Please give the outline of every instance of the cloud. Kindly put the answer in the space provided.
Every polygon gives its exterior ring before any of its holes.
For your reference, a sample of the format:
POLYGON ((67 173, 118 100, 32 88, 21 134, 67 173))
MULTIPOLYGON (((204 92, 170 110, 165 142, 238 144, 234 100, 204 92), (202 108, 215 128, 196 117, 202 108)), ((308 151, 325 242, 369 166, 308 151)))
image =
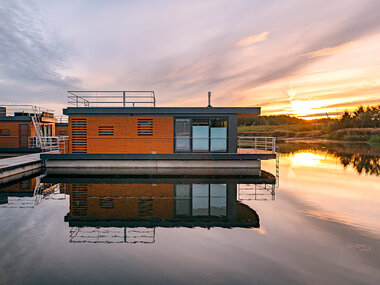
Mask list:
POLYGON ((235 43, 236 46, 241 47, 250 45, 254 43, 261 42, 266 40, 269 33, 270 32, 266 31, 256 35, 254 35, 247 37, 243 38, 239 41, 235 43))
POLYGON ((65 67, 67 56, 65 50, 65 46, 54 32, 49 29, 49 25, 43 21, 41 16, 38 11, 38 7, 31 1, 25 2, 14 0, 16 1, 2 1, 0 5, 0 75, 2 80, 0 83, 0 101, 6 100, 15 102, 20 101, 39 101, 44 98, 49 100, 60 99, 57 93, 63 91, 70 86, 76 86, 80 79, 68 76, 62 76, 59 71, 65 67))
POLYGON ((302 74, 304 70, 327 55, 339 52, 349 43, 379 31, 380 19, 377 12, 380 8, 380 1, 349 2, 336 0, 326 10, 324 5, 312 5, 301 0, 283 1, 276 3, 269 1, 259 1, 254 5, 249 1, 238 1, 229 8, 228 1, 204 2, 187 4, 177 1, 157 5, 153 2, 113 1, 106 4, 100 1, 83 1, 68 5, 60 1, 46 1, 37 9, 27 1, 0 1, 0 100, 8 100, 2 94, 20 94, 19 100, 34 100, 46 98, 51 102, 55 100, 66 101, 66 90, 73 88, 68 86, 81 84, 81 88, 116 89, 152 89, 156 91, 160 105, 193 105, 206 104, 208 90, 212 90, 214 104, 229 105, 275 102, 282 99, 290 100, 287 92, 289 78, 302 74), (62 69, 69 75, 74 75, 73 79, 63 76, 62 69), (45 23, 52 23, 53 30, 45 23), (252 35, 253 31, 265 31, 252 35))
POLYGON ((351 107, 355 107, 359 105, 379 105, 380 103, 380 101, 377 97, 376 99, 372 98, 367 99, 366 97, 365 99, 359 98, 352 98, 352 100, 329 105, 323 106, 323 108, 335 108, 339 107, 340 108, 351 107))
POLYGON ((315 51, 302 54, 301 55, 309 58, 313 58, 317 57, 326 56, 332 55, 347 49, 348 47, 352 46, 353 42, 349 42, 347 43, 332 47, 330 47, 319 49, 315 51))

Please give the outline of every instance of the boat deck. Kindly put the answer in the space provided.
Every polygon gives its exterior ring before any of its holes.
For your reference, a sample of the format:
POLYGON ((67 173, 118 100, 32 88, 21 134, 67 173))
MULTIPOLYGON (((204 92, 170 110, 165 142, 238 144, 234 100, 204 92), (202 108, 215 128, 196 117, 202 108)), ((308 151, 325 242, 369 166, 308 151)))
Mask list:
POLYGON ((264 154, 273 155, 273 152, 271 151, 258 149, 248 148, 239 148, 237 152, 239 154, 264 154))
POLYGON ((41 154, 41 159, 46 161, 51 160, 61 160, 59 161, 68 160, 125 160, 150 160, 154 161, 159 160, 259 160, 276 159, 276 154, 271 151, 243 148, 245 149, 238 149, 238 153, 212 153, 208 152, 200 153, 181 153, 159 154, 152 153, 142 154, 86 154, 88 153, 80 154, 41 154))
POLYGON ((275 159, 277 154, 267 151, 258 151, 256 152, 247 150, 246 153, 182 153, 160 154, 40 154, 46 168, 46 172, 50 175, 258 175, 260 172, 261 160, 275 159))
POLYGON ((0 179, 15 175, 36 169, 38 169, 42 167, 41 161, 39 153, 33 153, 35 154, 31 154, 14 157, 8 158, 0 159, 0 179))

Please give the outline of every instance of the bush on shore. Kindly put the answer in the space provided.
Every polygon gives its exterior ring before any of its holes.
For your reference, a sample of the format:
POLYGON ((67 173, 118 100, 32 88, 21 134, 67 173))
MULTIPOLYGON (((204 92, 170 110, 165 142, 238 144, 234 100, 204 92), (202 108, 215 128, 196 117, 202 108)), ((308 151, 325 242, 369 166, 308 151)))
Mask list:
POLYGON ((329 134, 329 138, 334 139, 342 140, 357 141, 368 141, 375 137, 380 137, 380 128, 348 128, 346 129, 340 129, 336 131, 333 131, 329 134))
POLYGON ((380 136, 376 136, 372 137, 369 141, 371 143, 376 144, 380 144, 380 136))

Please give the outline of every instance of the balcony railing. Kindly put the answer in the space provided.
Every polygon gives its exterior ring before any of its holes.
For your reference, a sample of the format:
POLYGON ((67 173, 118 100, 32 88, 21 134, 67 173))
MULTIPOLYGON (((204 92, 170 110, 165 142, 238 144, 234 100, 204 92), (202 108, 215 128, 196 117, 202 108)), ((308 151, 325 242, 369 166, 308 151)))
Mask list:
POLYGON ((62 116, 56 116, 55 118, 57 121, 57 123, 68 123, 68 116, 64 115, 60 115, 62 116))
POLYGON ((243 136, 239 136, 238 139, 238 151, 239 153, 243 152, 244 149, 252 149, 257 150, 268 151, 274 153, 276 153, 276 138, 274 137, 263 137, 243 136))
POLYGON ((67 136, 56 136, 40 137, 40 140, 35 136, 31 137, 29 137, 29 145, 28 143, 29 148, 40 148, 44 151, 58 151, 61 153, 65 153, 67 152, 66 145, 66 141, 67 143, 69 137, 67 136))
POLYGON ((100 227, 70 227, 70 243, 105 243, 109 244, 114 243, 129 243, 134 244, 138 243, 149 244, 155 243, 155 228, 147 228, 141 227, 135 228, 119 227, 106 227, 108 228, 100 227))
POLYGON ((78 107, 145 107, 156 107, 156 100, 154 91, 68 91, 68 104, 78 107))
POLYGON ((36 115, 40 116, 53 118, 54 116, 54 111, 49 109, 36 106, 32 105, 0 105, 0 116, 27 116, 36 115))

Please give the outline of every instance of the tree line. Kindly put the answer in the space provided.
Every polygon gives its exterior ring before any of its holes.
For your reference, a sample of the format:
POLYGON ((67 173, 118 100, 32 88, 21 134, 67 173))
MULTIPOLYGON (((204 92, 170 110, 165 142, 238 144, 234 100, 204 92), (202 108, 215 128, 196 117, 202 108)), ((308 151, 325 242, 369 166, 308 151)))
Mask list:
POLYGON ((328 123, 332 131, 335 130, 349 128, 380 128, 380 105, 376 106, 371 106, 365 107, 361 106, 357 107, 355 111, 351 113, 345 111, 343 115, 339 119, 326 118, 310 120, 307 120, 288 115, 276 115, 260 116, 245 118, 240 118, 238 122, 239 126, 252 126, 275 125, 286 125, 297 124, 312 125, 318 123, 328 123))
POLYGON ((331 126, 333 130, 349 128, 376 128, 380 127, 380 105, 375 106, 370 106, 366 107, 360 106, 351 114, 347 111, 345 111, 341 118, 335 121, 331 126))

